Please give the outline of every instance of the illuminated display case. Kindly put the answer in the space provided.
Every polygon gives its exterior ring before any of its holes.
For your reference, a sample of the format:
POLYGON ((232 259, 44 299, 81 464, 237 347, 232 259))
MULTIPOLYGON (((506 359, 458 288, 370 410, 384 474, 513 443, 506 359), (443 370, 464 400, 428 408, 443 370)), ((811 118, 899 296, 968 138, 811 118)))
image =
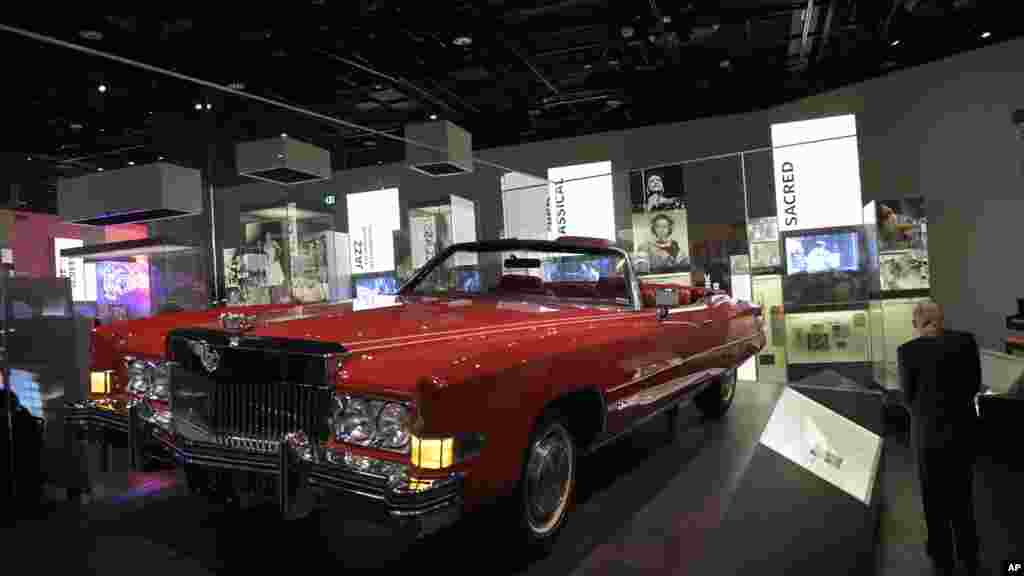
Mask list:
POLYGON ((786 352, 785 317, 782 299, 782 280, 780 275, 766 275, 751 277, 752 291, 752 301, 762 308, 766 325, 767 342, 765 347, 757 357, 758 369, 758 379, 763 381, 778 382, 786 382, 786 352))
POLYGON ((82 287, 76 291, 75 309, 103 323, 120 320, 143 318, 166 312, 201 309, 209 306, 209 288, 202 264, 201 253, 196 246, 165 237, 154 237, 95 244, 60 250, 60 257, 67 260, 70 267, 81 270, 82 287))
POLYGON ((339 285, 338 278, 346 276, 347 243, 343 234, 339 236, 334 230, 334 214, 300 207, 295 202, 282 205, 256 208, 242 212, 240 221, 242 236, 239 248, 224 249, 224 281, 229 304, 309 303, 325 301, 346 293, 339 285))
POLYGON ((868 363, 871 357, 870 329, 867 309, 862 310, 851 310, 791 313, 786 313, 786 350, 789 364, 868 363))

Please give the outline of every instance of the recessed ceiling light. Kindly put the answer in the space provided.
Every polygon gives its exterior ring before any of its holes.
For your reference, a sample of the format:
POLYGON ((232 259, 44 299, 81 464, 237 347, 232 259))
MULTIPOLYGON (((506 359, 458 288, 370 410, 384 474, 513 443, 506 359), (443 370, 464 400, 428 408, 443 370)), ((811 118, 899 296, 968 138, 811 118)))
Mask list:
POLYGON ((212 104, 208 103, 206 103, 205 106, 206 110, 211 110, 212 108, 212 104))
POLYGON ((101 32, 94 30, 82 30, 78 33, 80 37, 87 40, 97 41, 102 40, 104 36, 101 32))
POLYGON ((101 167, 100 167, 98 168, 97 169, 98 172, 102 172, 105 170, 101 167))
POLYGON ((984 39, 986 39, 990 37, 991 36, 991 32, 986 31, 981 34, 981 38, 984 39))
POLYGON ((99 93, 106 93, 108 90, 108 86, 104 84, 99 84, 98 89, 99 93))
POLYGON ((159 156, 158 159, 158 161, 162 161, 164 160, 164 156, 159 156))
POLYGON ((129 161, 128 164, 130 166, 134 166, 135 164, 135 162, 133 161, 129 161))
POLYGON ((281 138, 286 138, 288 137, 287 133, 281 133, 281 138))
POLYGON ((202 110, 202 105, 203 104, 197 103, 194 105, 194 109, 197 110, 202 110))
POLYGON ((470 36, 462 35, 464 36, 459 36, 454 39, 453 42, 456 46, 465 47, 471 45, 473 41, 470 36))
POLYGON ((228 85, 228 89, 229 88, 233 90, 244 90, 245 88, 245 84, 241 82, 233 82, 228 85))
POLYGON ((432 114, 429 116, 430 120, 437 120, 438 117, 437 114, 432 114))
POLYGON ((617 66, 619 63, 620 62, 616 59, 613 59, 608 61, 611 66, 617 66))
POLYGON ((27 156, 27 160, 29 161, 32 161, 32 156, 27 156))
POLYGON ((591 64, 585 64, 584 67, 585 70, 589 70, 593 68, 593 65, 591 64))
POLYGON ((667 24, 672 22, 672 18, 670 15, 666 15, 662 17, 662 22, 667 24))
POLYGON ((901 42, 901 41, 897 39, 898 40, 894 40, 889 44, 894 47, 899 45, 901 42))

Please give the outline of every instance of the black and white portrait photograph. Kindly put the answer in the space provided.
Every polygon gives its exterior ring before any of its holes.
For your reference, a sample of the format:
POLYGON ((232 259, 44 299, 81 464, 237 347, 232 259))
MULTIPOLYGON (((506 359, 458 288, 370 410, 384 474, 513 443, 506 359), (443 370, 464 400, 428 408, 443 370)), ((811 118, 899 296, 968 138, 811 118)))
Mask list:
POLYGON ((634 172, 631 178, 631 200, 633 212, 673 211, 685 208, 685 198, 682 166, 671 166, 634 172))
POLYGON ((690 267, 690 259, 688 249, 686 210, 674 210, 661 212, 633 214, 634 260, 638 273, 645 274, 657 274, 688 271, 690 267))
POLYGON ((877 203, 877 221, 879 236, 879 250, 883 252, 887 251, 912 249, 917 250, 925 250, 927 243, 926 235, 927 221, 925 211, 924 199, 920 197, 886 200, 877 203))

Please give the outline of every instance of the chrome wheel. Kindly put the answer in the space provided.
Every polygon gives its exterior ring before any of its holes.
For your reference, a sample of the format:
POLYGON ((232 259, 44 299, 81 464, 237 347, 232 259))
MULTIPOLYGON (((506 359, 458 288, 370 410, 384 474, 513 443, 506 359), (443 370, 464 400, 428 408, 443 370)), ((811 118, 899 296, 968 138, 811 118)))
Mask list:
POLYGON ((557 529, 568 507, 575 474, 575 449, 571 434, 560 424, 554 423, 543 432, 530 447, 525 480, 525 494, 526 518, 530 529, 538 536, 542 537, 557 529))

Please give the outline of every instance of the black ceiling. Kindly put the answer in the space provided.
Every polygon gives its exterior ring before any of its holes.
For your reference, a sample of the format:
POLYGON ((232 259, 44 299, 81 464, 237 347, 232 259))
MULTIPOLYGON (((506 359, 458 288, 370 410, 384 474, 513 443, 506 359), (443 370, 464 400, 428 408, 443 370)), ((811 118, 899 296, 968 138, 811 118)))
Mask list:
MULTIPOLYGON (((436 115, 466 127, 478 149, 757 109, 1014 37, 1022 30, 1012 3, 1001 0, 693 0, 615 0, 406 2, 399 0, 320 2, 262 13, 256 8, 188 18, 133 17, 5 17, 3 24, 112 54, 400 136, 404 124, 436 115)), ((52 187, 57 178, 164 158, 206 169, 217 180, 230 179, 234 142, 286 133, 331 149, 338 169, 402 159, 404 145, 211 88, 0 30, 0 49, 5 55, 9 129, 1 149, 8 182, 19 184, 11 200, 24 208, 54 211, 52 187)), ((12 186, 2 181, 0 201, 12 186)))

